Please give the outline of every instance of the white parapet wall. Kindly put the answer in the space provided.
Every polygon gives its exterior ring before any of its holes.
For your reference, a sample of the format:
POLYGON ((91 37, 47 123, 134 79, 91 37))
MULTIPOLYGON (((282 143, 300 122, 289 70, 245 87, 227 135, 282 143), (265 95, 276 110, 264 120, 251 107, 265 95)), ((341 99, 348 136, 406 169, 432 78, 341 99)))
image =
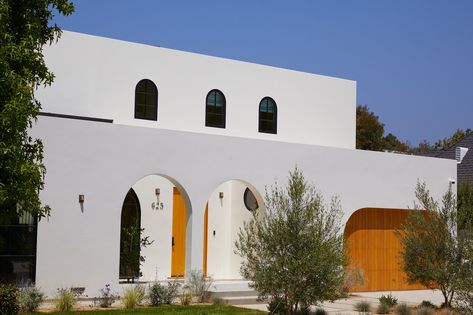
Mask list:
POLYGON ((203 267, 204 214, 206 203, 215 209, 209 213, 209 234, 216 230, 217 239, 208 241, 208 271, 217 278, 238 278, 238 261, 232 253, 233 242, 239 227, 248 216, 246 210, 242 212, 242 192, 247 185, 264 196, 265 187, 277 181, 281 185, 285 185, 289 172, 297 165, 308 179, 318 187, 327 200, 333 195, 340 196, 343 213, 343 225, 355 210, 366 207, 389 208, 406 208, 413 205, 415 185, 418 180, 426 182, 433 196, 438 198, 450 187, 449 181, 456 178, 456 162, 452 160, 291 143, 196 133, 42 116, 31 133, 44 141, 46 167, 45 188, 41 193, 42 201, 52 207, 51 218, 39 222, 37 253, 37 284, 50 293, 60 287, 75 286, 85 287, 89 296, 98 295, 98 289, 109 283, 118 288, 121 207, 126 194, 132 186, 136 189, 142 208, 142 225, 157 242, 144 251, 146 258, 143 281, 169 278, 170 222, 170 188, 178 185, 185 200, 188 214, 186 230, 186 271, 203 267), (163 211, 156 211, 151 209, 156 185, 162 188, 163 211), (83 194, 85 199, 82 207, 78 201, 78 194, 83 194), (166 175, 167 181, 162 178, 147 175, 166 175), (218 192, 224 192, 222 202, 218 192), (229 203, 222 208, 219 202, 229 203))
POLYGON ((54 85, 36 92, 45 112, 110 119, 119 124, 250 138, 348 148, 355 148, 355 127, 356 81, 342 79, 185 52, 70 32, 64 32, 58 43, 45 49, 45 59, 48 66, 55 75, 54 85), (142 79, 152 80, 158 88, 158 121, 134 119, 135 86, 142 79), (205 127, 205 104, 207 93, 213 89, 219 89, 226 96, 226 129, 205 127), (278 126, 277 135, 258 132, 258 114, 259 102, 268 95, 276 101, 278 109, 278 126))

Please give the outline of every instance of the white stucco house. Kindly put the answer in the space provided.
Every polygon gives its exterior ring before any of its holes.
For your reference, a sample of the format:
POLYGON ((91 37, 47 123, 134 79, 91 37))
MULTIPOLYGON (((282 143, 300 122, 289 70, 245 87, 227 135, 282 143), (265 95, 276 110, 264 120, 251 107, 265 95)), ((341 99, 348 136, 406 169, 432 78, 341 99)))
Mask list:
MULTIPOLYGON (((41 199, 52 208, 51 218, 38 222, 36 251, 30 261, 30 277, 48 293, 62 287, 84 287, 86 295, 93 296, 106 284, 117 285, 131 276, 125 267, 120 268, 120 243, 122 226, 136 222, 154 242, 142 251, 146 258, 139 281, 161 280, 181 276, 191 269, 203 269, 215 279, 239 279, 240 258, 232 252, 238 229, 251 215, 251 211, 264 211, 264 187, 277 182, 284 184, 290 171, 297 165, 327 198, 338 194, 344 212, 343 224, 347 224, 354 213, 361 209, 389 211, 393 214, 413 204, 416 181, 425 181, 436 198, 451 187, 456 177, 456 161, 388 153, 355 150, 356 82, 349 80, 271 67, 65 31, 59 42, 45 50, 46 63, 56 78, 52 86, 36 93, 42 104, 42 113, 32 131, 33 136, 43 139, 47 172, 41 199)), ((351 229, 362 239, 389 232, 397 225, 376 226, 376 220, 361 217, 351 229)), ((391 286, 371 281, 373 290, 401 288, 401 281, 391 267, 359 262, 371 277, 376 274, 392 275, 391 286)), ((354 260, 363 255, 370 256, 376 248, 367 246, 354 253, 354 260)), ((12 270, 13 277, 21 277, 12 270)))

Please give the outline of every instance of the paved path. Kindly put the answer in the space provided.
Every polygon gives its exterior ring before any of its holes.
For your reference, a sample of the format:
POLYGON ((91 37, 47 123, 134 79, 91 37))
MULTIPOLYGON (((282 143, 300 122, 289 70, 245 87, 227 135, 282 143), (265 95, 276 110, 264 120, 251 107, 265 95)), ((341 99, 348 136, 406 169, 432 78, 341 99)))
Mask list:
MULTIPOLYGON (((333 303, 327 302, 320 306, 331 314, 337 314, 346 315, 350 314, 357 315, 359 313, 354 311, 354 306, 357 302, 364 301, 370 302, 373 308, 376 308, 378 304, 378 299, 382 294, 386 295, 391 294, 398 299, 398 303, 405 303, 411 306, 415 306, 419 304, 424 300, 427 300, 437 305, 441 304, 443 300, 442 294, 437 290, 434 291, 430 290, 414 290, 410 291, 402 291, 370 292, 357 293, 352 295, 348 298, 335 301, 333 303)), ((258 310, 267 311, 267 304, 252 304, 248 305, 239 305, 239 306, 258 310)))

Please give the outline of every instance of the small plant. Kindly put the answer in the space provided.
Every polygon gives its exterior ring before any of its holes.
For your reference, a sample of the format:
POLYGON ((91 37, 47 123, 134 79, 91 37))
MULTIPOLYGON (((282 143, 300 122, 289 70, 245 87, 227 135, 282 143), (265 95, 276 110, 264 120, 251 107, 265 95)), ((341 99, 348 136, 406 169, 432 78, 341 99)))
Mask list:
POLYGON ((197 302, 202 303, 208 299, 209 290, 212 285, 213 281, 211 277, 206 277, 204 273, 200 270, 191 270, 189 274, 187 275, 186 280, 186 284, 190 291, 193 297, 195 297, 197 302))
POLYGON ((437 309, 437 306, 431 302, 427 300, 423 300, 419 306, 420 307, 429 307, 433 309, 437 309))
POLYGON ((400 303, 402 304, 397 305, 396 310, 396 314, 399 315, 410 315, 412 313, 410 308, 404 303, 400 303))
POLYGON ((38 288, 33 286, 26 286, 28 287, 21 288, 19 292, 19 297, 20 307, 22 311, 27 312, 35 312, 44 301, 45 297, 44 293, 38 288))
POLYGON ((20 307, 18 300, 18 289, 12 285, 6 284, 0 284, 0 314, 16 315, 19 311, 20 307))
POLYGON ((215 305, 222 305, 224 304, 224 300, 222 298, 218 297, 213 297, 212 300, 212 304, 215 305))
POLYGON ((281 297, 276 296, 272 298, 267 307, 270 315, 286 315, 288 312, 288 306, 284 299, 281 297))
POLYGON ((145 297, 145 290, 143 286, 139 285, 135 285, 124 289, 123 294, 121 298, 121 301, 126 309, 133 309, 143 301, 145 297))
POLYGON ((381 304, 378 305, 376 312, 377 314, 381 314, 384 315, 389 313, 391 309, 391 307, 389 305, 381 303, 381 304))
POLYGON ((360 313, 364 314, 370 312, 371 306, 371 304, 367 301, 360 301, 356 303, 354 309, 360 313))
POLYGON ((434 313, 434 309, 428 306, 420 306, 416 311, 416 315, 433 315, 434 313))
POLYGON ((158 282, 156 282, 149 286, 148 291, 148 295, 149 301, 152 306, 158 306, 164 303, 166 294, 166 288, 158 282))
POLYGON ((391 293, 387 295, 388 296, 383 295, 378 299, 380 304, 383 304, 388 306, 391 308, 395 306, 397 304, 398 300, 399 299, 395 298, 391 293))
POLYGON ((163 300, 164 304, 171 304, 178 296, 181 285, 177 280, 175 280, 167 283, 167 287, 165 291, 165 296, 164 294, 163 300))
POLYGON ((77 300, 76 296, 73 291, 69 288, 59 288, 58 290, 57 288, 56 301, 55 306, 58 311, 65 312, 71 311, 73 309, 77 302, 77 300))
POLYGON ((101 296, 94 299, 94 304, 98 304, 100 307, 105 308, 111 307, 113 303, 118 299, 118 295, 113 294, 111 289, 110 284, 106 284, 105 287, 99 290, 101 296))
POLYGON ((308 305, 301 305, 303 304, 299 305, 299 309, 298 309, 296 314, 299 315, 309 315, 310 313, 310 306, 308 305))
POLYGON ((314 314, 315 315, 329 315, 329 313, 325 310, 322 308, 317 308, 314 314))
POLYGON ((185 289, 180 298, 181 304, 181 305, 186 306, 190 305, 191 301, 192 301, 192 297, 193 297, 191 292, 189 291, 191 290, 185 289))

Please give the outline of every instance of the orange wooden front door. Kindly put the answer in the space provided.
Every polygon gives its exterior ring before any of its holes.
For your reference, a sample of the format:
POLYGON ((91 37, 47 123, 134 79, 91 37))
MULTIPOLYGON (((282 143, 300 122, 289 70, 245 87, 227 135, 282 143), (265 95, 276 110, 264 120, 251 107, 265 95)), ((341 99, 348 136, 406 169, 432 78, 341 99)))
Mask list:
POLYGON ((410 210, 365 208, 357 211, 352 215, 346 225, 344 234, 351 266, 363 268, 366 285, 362 288, 355 288, 351 290, 354 292, 369 291, 382 291, 401 290, 426 289, 419 284, 409 285, 405 279, 405 274, 402 269, 400 253, 402 247, 395 233, 405 221, 408 215, 410 210))
POLYGON ((207 275, 207 252, 208 232, 208 203, 207 203, 205 208, 204 217, 204 235, 203 254, 203 271, 204 275, 207 275))
POLYGON ((186 210, 184 202, 182 197, 178 189, 174 187, 173 192, 173 209, 172 232, 172 236, 171 277, 183 277, 185 272, 185 254, 186 232, 186 210))

